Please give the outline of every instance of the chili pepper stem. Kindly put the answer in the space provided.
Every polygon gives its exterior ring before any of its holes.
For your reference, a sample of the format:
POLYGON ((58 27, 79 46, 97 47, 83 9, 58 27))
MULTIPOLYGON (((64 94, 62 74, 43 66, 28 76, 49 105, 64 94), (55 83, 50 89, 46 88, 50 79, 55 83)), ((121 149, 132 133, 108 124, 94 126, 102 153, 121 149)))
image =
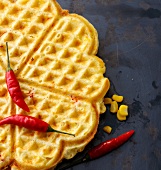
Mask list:
POLYGON ((7 56, 8 66, 7 71, 12 70, 10 66, 9 51, 8 48, 8 42, 6 42, 6 46, 7 56))
POLYGON ((65 132, 60 131, 53 129, 49 124, 47 131, 48 132, 55 132, 65 134, 70 135, 75 137, 75 134, 73 134, 65 132))

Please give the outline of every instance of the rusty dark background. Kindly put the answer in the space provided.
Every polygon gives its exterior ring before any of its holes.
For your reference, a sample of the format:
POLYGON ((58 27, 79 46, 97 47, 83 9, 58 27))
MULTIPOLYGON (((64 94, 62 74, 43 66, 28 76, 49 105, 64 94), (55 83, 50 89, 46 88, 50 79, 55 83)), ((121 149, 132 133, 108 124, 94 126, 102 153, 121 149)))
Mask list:
MULTIPOLYGON (((96 160, 81 164, 68 169, 69 170, 152 170, 161 170, 161 0, 57 0, 64 9, 68 9, 72 13, 76 13, 82 15, 92 23, 98 31, 100 44, 98 56, 104 60, 107 68, 105 75, 111 80, 111 88, 107 95, 110 96, 115 93, 125 96, 124 104, 129 105, 129 115, 127 121, 123 122, 119 122, 116 118, 116 116, 111 114, 108 107, 105 114, 101 115, 98 131, 94 139, 87 147, 85 151, 97 144, 101 142, 116 136, 131 129, 135 129, 135 135, 131 138, 129 142, 116 150, 96 160), (112 134, 109 135, 102 131, 105 125, 109 125, 113 127, 112 134)), ((79 153, 74 159, 81 157, 84 153, 79 153)), ((71 161, 63 161, 61 165, 67 164, 71 161)))

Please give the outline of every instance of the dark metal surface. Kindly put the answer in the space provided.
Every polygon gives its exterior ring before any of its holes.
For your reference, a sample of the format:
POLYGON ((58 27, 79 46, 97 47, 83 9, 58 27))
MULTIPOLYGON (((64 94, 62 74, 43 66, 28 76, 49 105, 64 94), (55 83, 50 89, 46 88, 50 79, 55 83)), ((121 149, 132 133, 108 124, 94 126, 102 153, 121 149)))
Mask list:
MULTIPOLYGON (((116 118, 116 116, 109 113, 109 107, 105 114, 101 115, 98 131, 93 141, 87 146, 86 150, 99 143, 134 128, 136 132, 129 142, 118 149, 97 160, 75 166, 68 170, 152 170, 161 170, 161 1, 159 0, 78 0, 58 0, 58 1, 64 9, 68 9, 72 13, 76 13, 82 15, 92 23, 98 31, 100 44, 98 56, 103 59, 106 64, 107 70, 105 75, 111 80, 111 88, 107 95, 109 96, 117 92, 125 97, 124 103, 129 105, 129 116, 126 122, 119 122, 116 118), (113 128, 113 132, 109 135, 103 132, 103 127, 110 124, 113 128)), ((75 159, 83 155, 83 153, 77 155, 75 159)), ((63 161, 62 165, 69 162, 63 161)))

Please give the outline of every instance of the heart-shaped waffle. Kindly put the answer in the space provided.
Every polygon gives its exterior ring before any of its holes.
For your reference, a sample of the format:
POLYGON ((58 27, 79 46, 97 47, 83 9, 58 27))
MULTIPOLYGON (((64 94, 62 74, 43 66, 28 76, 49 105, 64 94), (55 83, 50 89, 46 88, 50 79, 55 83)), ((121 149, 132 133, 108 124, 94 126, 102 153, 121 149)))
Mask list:
POLYGON ((95 56, 98 49, 98 40, 97 33, 93 26, 84 18, 75 14, 69 14, 67 10, 63 10, 55 0, 1 0, 0 5, 0 98, 0 119, 16 114, 21 114, 33 116, 43 120, 51 125, 55 129, 75 134, 75 137, 56 133, 43 133, 37 132, 13 125, 4 125, 0 127, 0 169, 11 167, 12 170, 45 170, 55 166, 64 158, 69 159, 73 157, 77 152, 81 152, 94 136, 97 130, 99 119, 99 114, 105 111, 103 103, 103 98, 109 88, 109 80, 103 76, 105 69, 104 62, 99 58, 95 56), (25 101, 28 105, 30 109, 30 113, 25 112, 14 104, 8 93, 5 81, 5 74, 7 66, 6 49, 5 42, 9 43, 9 49, 11 65, 14 71, 22 89, 25 101))

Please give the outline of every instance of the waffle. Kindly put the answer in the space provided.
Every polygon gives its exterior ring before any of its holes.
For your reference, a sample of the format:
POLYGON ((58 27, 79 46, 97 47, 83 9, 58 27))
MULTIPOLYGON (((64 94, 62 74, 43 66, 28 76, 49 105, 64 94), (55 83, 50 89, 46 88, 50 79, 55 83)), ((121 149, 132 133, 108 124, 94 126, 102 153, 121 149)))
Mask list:
POLYGON ((16 114, 21 114, 33 116, 43 120, 47 122, 55 129, 75 134, 75 137, 57 133, 43 133, 37 132, 13 125, 7 125, 0 127, 0 170, 9 167, 13 170, 40 170, 54 169, 58 163, 65 159, 70 159, 83 150, 86 145, 92 140, 97 130, 99 119, 99 114, 106 111, 103 102, 103 98, 109 88, 109 80, 102 75, 105 73, 105 66, 103 61, 96 56, 98 48, 98 36, 94 27, 84 18, 76 14, 69 14, 67 10, 63 10, 55 0, 1 0, 0 5, 0 98, 0 119, 16 114), (8 93, 5 81, 5 74, 7 65, 5 41, 9 43, 9 49, 11 66, 14 71, 19 82, 24 96, 25 101, 28 105, 30 109, 30 113, 25 112, 14 104, 8 93))

